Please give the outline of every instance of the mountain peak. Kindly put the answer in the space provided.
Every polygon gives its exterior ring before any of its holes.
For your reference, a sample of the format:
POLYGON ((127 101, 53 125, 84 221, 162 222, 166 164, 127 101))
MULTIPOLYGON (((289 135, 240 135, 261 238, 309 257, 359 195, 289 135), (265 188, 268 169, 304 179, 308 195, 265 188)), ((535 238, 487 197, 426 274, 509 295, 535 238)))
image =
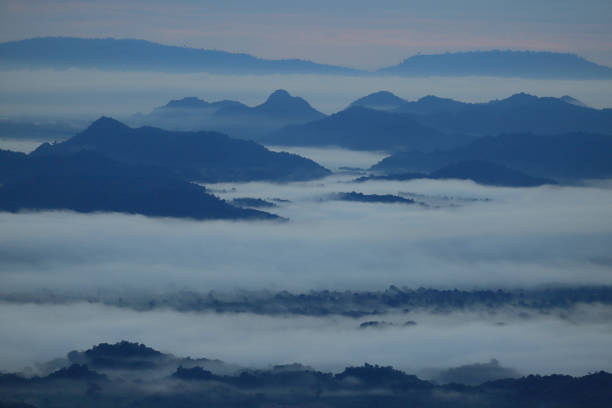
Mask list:
POLYGON ((383 90, 376 92, 372 93, 364 97, 358 99, 352 102, 350 106, 362 106, 382 110, 391 110, 400 106, 406 103, 405 100, 388 91, 383 90))
POLYGON ((275 102, 285 102, 289 100, 293 99, 296 97, 292 97, 286 90, 282 89, 278 89, 271 94, 269 96, 266 102, 266 103, 275 102))
POLYGON ((163 107, 167 108, 197 108, 208 107, 210 104, 206 101, 193 96, 191 97, 185 97, 181 99, 177 100, 172 100, 163 107))
POLYGON ((89 127, 85 131, 100 130, 106 131, 111 130, 115 130, 129 128, 126 125, 110 117, 103 116, 91 123, 89 127))
POLYGON ((280 89, 273 92, 263 104, 255 108, 268 113, 280 114, 284 116, 302 116, 306 115, 311 120, 317 119, 324 116, 324 115, 317 111, 304 99, 300 97, 290 95, 286 90, 280 89))

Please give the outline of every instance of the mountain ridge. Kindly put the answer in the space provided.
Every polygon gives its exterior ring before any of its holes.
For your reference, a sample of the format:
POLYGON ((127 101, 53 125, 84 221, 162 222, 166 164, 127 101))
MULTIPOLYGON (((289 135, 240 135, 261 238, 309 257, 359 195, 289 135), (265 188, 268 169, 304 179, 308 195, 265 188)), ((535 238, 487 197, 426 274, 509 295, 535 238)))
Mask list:
POLYGON ((386 66, 374 71, 368 71, 336 65, 318 63, 300 59, 264 59, 249 54, 160 44, 141 39, 90 38, 70 37, 39 37, 0 43, 0 69, 41 68, 63 69, 70 68, 92 68, 112 70, 134 70, 172 72, 204 72, 228 74, 312 74, 366 76, 378 75, 421 76, 482 76, 571 79, 612 79, 612 68, 589 61, 575 54, 540 51, 508 50, 488 50, 411 56, 394 66, 386 66))
POLYGON ((165 167, 174 174, 190 181, 214 182, 221 181, 250 181, 257 180, 280 181, 295 181, 322 178, 330 172, 313 161, 294 154, 273 152, 252 141, 233 139, 219 132, 175 132, 147 126, 136 128, 132 128, 112 118, 101 117, 84 130, 66 141, 52 145, 45 143, 30 154, 31 156, 50 155, 66 155, 85 150, 94 151, 117 161, 129 164, 158 166, 165 167))

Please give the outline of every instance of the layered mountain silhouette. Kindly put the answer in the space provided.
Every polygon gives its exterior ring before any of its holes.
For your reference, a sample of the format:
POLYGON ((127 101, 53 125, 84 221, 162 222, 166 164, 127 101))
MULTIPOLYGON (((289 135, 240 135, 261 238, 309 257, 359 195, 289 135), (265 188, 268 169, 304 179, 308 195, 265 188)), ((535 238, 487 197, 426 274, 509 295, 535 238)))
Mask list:
POLYGON ((94 122, 84 131, 66 141, 52 145, 47 143, 42 145, 31 154, 32 156, 51 155, 69 155, 83 150, 96 152, 114 160, 128 164, 156 166, 168 169, 172 174, 187 180, 194 180, 207 182, 267 180, 276 181, 291 181, 315 179, 328 175, 329 171, 311 160, 293 154, 273 152, 254 142, 234 139, 218 132, 174 132, 151 127, 131 128, 113 119, 104 117, 94 122))
MULTIPOLYGON (((485 103, 469 103, 428 95, 416 101, 406 101, 390 93, 385 98, 396 101, 393 109, 383 109, 399 113, 408 113, 420 116, 418 120, 424 125, 446 133, 468 134, 478 136, 512 132, 557 133, 582 131, 612 134, 612 109, 595 109, 568 95, 559 98, 549 97, 539 97, 523 93, 516 94, 501 100, 495 100, 485 103)), ((352 105, 362 105, 379 110, 375 102, 381 93, 375 93, 355 101, 352 105)))
POLYGON ((296 74, 429 76, 483 76, 545 78, 602 79, 612 78, 612 68, 597 64, 573 54, 547 52, 494 50, 411 56, 396 66, 386 67, 372 72, 296 59, 266 60, 249 55, 221 51, 172 46, 134 39, 90 39, 70 37, 43 37, 0 43, 0 69, 47 68, 61 69, 74 68, 91 68, 107 70, 132 70, 174 72, 204 72, 228 74, 273 74, 277 73, 296 74))
POLYGON ((206 192, 206 188, 173 176, 163 168, 143 165, 129 165, 106 158, 98 153, 85 150, 64 155, 52 155, 36 156, 16 161, 10 172, 3 172, 1 179, 5 183, 0 186, 0 210, 14 212, 26 210, 59 210, 66 209, 84 213, 99 212, 115 212, 153 216, 189 218, 198 219, 278 219, 278 217, 261 211, 237 208, 206 192))
POLYGON ((522 134, 509 134, 480 138, 464 146, 448 150, 425 153, 417 151, 402 152, 396 153, 384 159, 372 167, 372 170, 388 173, 421 172, 430 172, 460 162, 485 161, 500 165, 538 177, 548 177, 556 179, 601 178, 612 176, 612 135, 585 133, 571 133, 556 135, 540 135, 526 133, 522 134))
POLYGON ((569 96, 560 98, 535 96, 523 93, 513 95, 507 98, 483 103, 469 103, 428 95, 416 101, 407 101, 387 91, 380 91, 356 100, 345 110, 319 120, 300 125, 287 126, 260 139, 264 144, 294 146, 337 146, 359 150, 380 150, 387 151, 410 150, 432 151, 438 149, 447 149, 468 143, 480 137, 505 133, 521 133, 556 134, 572 132, 587 132, 612 134, 612 109, 594 109, 569 96))
POLYGON ((491 76, 537 78, 592 79, 612 79, 612 68, 591 62, 574 54, 547 52, 499 50, 491 50, 425 55, 416 55, 406 59, 398 65, 381 69, 376 72, 380 74, 403 76, 491 76))
POLYGON ((167 105, 157 108, 149 114, 131 118, 132 123, 140 125, 149 125, 171 130, 213 130, 225 133, 237 138, 257 140, 269 133, 291 124, 301 124, 326 117, 315 109, 303 98, 292 96, 286 91, 281 89, 273 92, 264 103, 251 107, 236 101, 225 100, 211 103, 194 97, 188 97, 178 100, 170 101, 167 105))
POLYGON ((0 374, 0 407, 60 406, 64 407, 101 406, 193 407, 198 406, 240 407, 251 406, 340 407, 358 408, 375 406, 396 407, 405 406, 487 408, 560 406, 570 408, 596 408, 608 406, 612 395, 612 375, 603 371, 579 377, 564 375, 532 375, 521 377, 513 370, 503 367, 495 360, 487 364, 473 364, 451 368, 440 374, 439 383, 425 380, 392 367, 366 363, 360 366, 350 366, 337 373, 324 372, 299 364, 276 365, 266 369, 249 369, 236 367, 232 370, 223 370, 224 362, 211 365, 214 360, 182 358, 160 352, 141 344, 124 341, 114 344, 103 343, 84 351, 72 351, 64 361, 56 361, 57 368, 48 374, 28 378, 16 373, 0 374))
POLYGON ((307 180, 326 176, 330 172, 312 161, 293 154, 272 152, 254 142, 233 139, 217 132, 173 132, 149 127, 131 128, 113 119, 103 117, 91 124, 87 129, 64 142, 52 144, 45 143, 29 155, 7 151, 0 151, 0 210, 9 211, 66 209, 81 212, 117 212, 170 217, 186 217, 198 219, 275 219, 279 217, 260 211, 236 207, 208 193, 205 188, 191 182, 270 180, 279 181, 307 180))
POLYGON ((459 145, 466 140, 460 136, 450 136, 423 124, 415 115, 395 113, 356 106, 354 106, 325 118, 302 125, 296 125, 288 126, 261 139, 263 143, 271 145, 296 146, 338 146, 350 149, 361 150, 376 150, 393 151, 407 149, 417 149, 427 151, 459 145))
POLYGON ((298 59, 268 60, 248 55, 215 50, 198 49, 186 47, 170 46, 137 39, 91 39, 68 37, 45 37, 0 43, 0 69, 41 68, 65 69, 70 68, 92 68, 106 70, 128 70, 174 72, 205 72, 227 74, 273 74, 277 73, 298 74, 332 74, 355 75, 361 72, 348 68, 316 63, 298 59))
POLYGON ((397 96, 389 91, 378 91, 356 100, 350 104, 350 107, 354 107, 358 106, 372 109, 393 111, 406 104, 408 101, 397 96))

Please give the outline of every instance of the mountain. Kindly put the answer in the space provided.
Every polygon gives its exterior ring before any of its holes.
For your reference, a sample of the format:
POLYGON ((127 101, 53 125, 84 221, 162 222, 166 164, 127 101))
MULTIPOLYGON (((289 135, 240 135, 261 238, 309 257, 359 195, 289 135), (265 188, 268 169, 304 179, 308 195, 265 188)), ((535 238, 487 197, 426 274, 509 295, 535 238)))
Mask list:
MULTIPOLYGON (((418 121, 424 125, 446 133, 455 133, 482 136, 501 133, 521 133, 525 132, 544 133, 561 133, 581 131, 612 134, 612 109, 595 109, 570 96, 564 96, 560 98, 550 97, 539 97, 523 93, 518 93, 504 99, 491 101, 484 103, 469 103, 428 95, 416 101, 404 101, 398 98, 394 101, 398 104, 391 110, 396 113, 409 113, 418 116, 418 121)), ((353 104, 363 99, 367 102, 373 94, 357 100, 353 104)))
POLYGON ((202 72, 230 74, 305 74, 346 75, 446 76, 485 76, 580 79, 612 79, 612 68, 597 64, 573 54, 549 52, 492 50, 412 56, 395 66, 382 68, 372 73, 344 67, 316 63, 299 59, 266 60, 247 54, 164 45, 143 40, 103 38, 92 39, 69 37, 41 37, 0 43, 0 70, 49 68, 56 69, 79 68, 86 69, 176 72, 202 72))
POLYGON ((23 153, 0 149, 0 185, 11 178, 19 175, 22 168, 27 161, 27 155, 23 153))
POLYGON ((394 151, 404 149, 417 149, 427 151, 439 148, 455 146, 463 141, 461 137, 448 136, 419 122, 418 118, 412 115, 394 113, 355 106, 322 119, 305 124, 288 126, 261 139, 262 143, 273 145, 296 146, 338 146, 350 149, 361 150, 375 150, 394 151))
MULTIPOLYGON (((538 177, 548 177, 560 180, 564 179, 603 178, 612 176, 612 135, 606 135, 586 133, 571 133, 556 135, 539 135, 527 133, 523 134, 505 134, 477 139, 467 145, 448 150, 426 153, 414 151, 396 153, 384 159, 372 167, 372 170, 388 173, 399 173, 419 171, 430 172, 459 162, 484 161, 511 168, 538 177)), ((467 168, 455 170, 467 171, 467 168)))
POLYGON ((428 174, 422 173, 408 173, 402 172, 398 173, 394 172, 386 175, 375 175, 363 176, 355 179, 355 182, 378 181, 404 181, 420 179, 455 179, 470 180, 483 185, 488 185, 510 187, 530 187, 539 186, 547 184, 557 184, 554 180, 546 178, 532 177, 528 175, 510 168, 489 162, 480 160, 471 160, 451 164, 428 174))
POLYGON ((429 95, 418 99, 420 100, 414 101, 406 102, 395 109, 396 112, 417 114, 420 115, 426 115, 440 113, 457 113, 469 108, 471 104, 466 103, 447 98, 441 98, 433 95, 429 95))
POLYGON ((136 126, 152 126, 170 130, 186 131, 207 130, 213 130, 222 131, 221 126, 215 126, 215 122, 212 119, 212 115, 220 109, 235 106, 247 106, 239 102, 228 100, 210 102, 194 97, 185 97, 181 99, 169 101, 166 105, 158 107, 148 114, 138 114, 126 119, 127 123, 136 126))
POLYGON ((0 69, 38 69, 43 68, 62 69, 73 68, 111 70, 126 70, 176 72, 204 72, 228 74, 313 74, 352 75, 361 74, 358 70, 342 67, 315 63, 298 59, 268 60, 248 55, 215 50, 209 50, 165 45, 137 39, 91 39, 67 37, 45 37, 0 43, 0 69))
POLYGON ((171 101, 164 106, 155 109, 149 114, 131 118, 130 124, 154 126, 170 130, 182 130, 186 131, 203 130, 213 130, 228 134, 233 137, 252 140, 256 140, 269 133, 291 124, 301 124, 323 118, 327 116, 315 109, 303 98, 290 95, 287 91, 281 89, 273 92, 264 103, 251 107, 236 101, 227 100, 214 102, 208 102, 195 97, 190 97, 171 101))
POLYGON ((224 181, 244 181, 261 180, 288 181, 316 179, 328 175, 329 171, 313 161, 293 154, 272 152, 255 142, 233 139, 223 134, 214 132, 174 132, 151 127, 131 128, 113 119, 102 117, 90 125, 86 130, 63 142, 54 144, 45 143, 31 153, 32 156, 53 155, 67 155, 86 150, 96 152, 114 160, 127 164, 155 166, 165 168, 175 176, 189 181, 193 180, 209 182, 224 181))
POLYGON ((431 173, 430 177, 436 179, 458 179, 471 180, 479 184, 500 186, 517 187, 529 187, 538 186, 546 184, 558 184, 550 179, 532 177, 521 172, 496 164, 479 160, 472 160, 451 164, 431 173))
POLYGON ((519 133, 528 132, 548 134, 572 132, 588 132, 612 134, 612 109, 596 109, 588 107, 574 98, 567 96, 562 98, 546 97, 538 97, 520 92, 502 100, 495 100, 485 103, 467 103, 431 96, 422 98, 415 102, 408 102, 397 108, 396 112, 405 112, 420 115, 420 121, 425 125, 446 133, 460 133, 481 136, 502 133, 519 133))
POLYGON ((394 110, 407 103, 407 101, 398 97, 391 92, 387 91, 378 91, 356 100, 349 105, 351 107, 362 107, 380 110, 394 110))
POLYGON ((30 156, 25 161, 16 163, 12 172, 3 174, 4 183, 0 187, 0 210, 14 212, 26 210, 71 210, 84 213, 99 212, 115 212, 153 216, 205 219, 278 219, 278 217, 261 211, 241 209, 233 206, 206 192, 205 188, 170 175, 163 168, 119 163, 90 151, 81 151, 71 154, 62 155, 30 156))
POLYGON ((238 105, 222 107, 212 115, 211 124, 215 129, 221 129, 234 137, 259 139, 264 135, 290 125, 307 123, 327 116, 313 108, 307 101, 300 97, 291 96, 287 91, 281 89, 273 92, 264 103, 253 107, 238 105))
POLYGON ((384 75, 409 76, 477 76, 513 77, 534 78, 577 79, 612 79, 612 68, 594 63, 576 55, 563 53, 549 52, 496 50, 424 55, 416 55, 406 59, 398 65, 381 69, 375 72, 384 75))

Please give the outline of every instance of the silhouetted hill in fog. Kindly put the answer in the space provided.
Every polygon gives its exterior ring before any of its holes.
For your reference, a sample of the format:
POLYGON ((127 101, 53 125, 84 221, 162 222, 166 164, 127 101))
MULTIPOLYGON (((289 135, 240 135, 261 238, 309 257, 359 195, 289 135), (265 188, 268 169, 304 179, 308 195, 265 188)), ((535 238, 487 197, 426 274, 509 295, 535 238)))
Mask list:
POLYGON ((372 167, 371 169, 388 173, 419 172, 430 172, 455 163, 467 161, 486 161, 527 173, 534 176, 560 179, 601 178, 612 176, 612 135, 605 135, 585 133, 570 133, 558 135, 537 135, 529 133, 525 134, 509 134, 480 138, 467 145, 448 150, 425 153, 416 151, 400 152, 387 157, 372 167))
MULTIPOLYGON (((462 104, 456 103, 449 107, 439 107, 443 105, 451 105, 448 100, 441 104, 439 100, 436 109, 431 109, 431 113, 423 115, 423 123, 442 131, 464 133, 479 135, 487 135, 501 133, 518 133, 527 132, 540 133, 591 132, 612 134, 612 109, 594 109, 567 102, 559 98, 547 97, 538 97, 522 93, 500 100, 496 100, 481 104, 462 104)), ((400 110, 410 112, 423 107, 424 103, 420 100, 418 104, 402 106, 400 110)))
POLYGON ((358 150, 380 150, 391 151, 403 149, 418 149, 427 151, 440 148, 455 146, 467 141, 459 136, 449 136, 420 123, 419 118, 409 114, 401 114, 354 106, 325 118, 302 125, 296 125, 288 126, 261 139, 263 143, 273 145, 296 146, 338 146, 358 150))
POLYGON ((378 91, 356 100, 351 103, 349 107, 354 107, 356 106, 373 109, 384 110, 394 110, 409 102, 398 97, 391 92, 387 91, 378 91))
POLYGON ((402 76, 489 76, 539 78, 592 79, 612 79, 612 68, 597 64, 573 54, 550 52, 495 50, 489 51, 479 51, 424 55, 416 55, 406 59, 398 65, 381 69, 376 72, 382 74, 402 76))
POLYGON ((251 107, 236 101, 225 100, 211 103, 194 97, 189 97, 178 100, 174 100, 146 115, 140 115, 131 119, 131 123, 139 125, 147 125, 159 127, 170 130, 212 130, 221 132, 237 138, 256 140, 269 133, 291 124, 303 124, 326 116, 315 109, 303 98, 292 96, 285 90, 275 90, 264 103, 251 107))
POLYGON ((499 378, 499 374, 508 374, 515 377, 516 373, 497 364, 475 364, 449 369, 445 373, 455 380, 486 379, 483 383, 471 385, 456 383, 441 385, 387 366, 368 364, 347 367, 337 374, 319 371, 297 364, 278 366, 263 370, 241 369, 227 375, 199 366, 200 362, 207 364, 210 360, 181 359, 168 354, 164 354, 140 344, 123 341, 114 345, 104 343, 84 352, 72 351, 69 355, 86 355, 104 350, 104 356, 112 358, 112 368, 105 365, 93 369, 86 365, 66 361, 64 366, 43 377, 24 378, 17 374, 0 374, 0 403, 6 406, 25 400, 37 406, 56 406, 71 407, 82 406, 101 407, 112 406, 189 407, 212 406, 220 407, 271 406, 320 407, 403 407, 407 406, 434 407, 537 407, 560 406, 568 408, 599 408, 607 406, 612 397, 612 375, 603 371, 581 377, 562 375, 531 375, 521 378, 505 378, 486 381, 487 377, 499 378), (164 366, 130 364, 143 359, 148 362, 151 357, 167 361, 164 366), (155 356, 133 353, 139 349, 150 350, 155 356), (133 381, 125 381, 126 367, 133 381), (118 367, 125 368, 119 375, 113 370, 118 367), (173 371, 166 371, 174 365, 173 371))
MULTIPOLYGON (((590 108, 580 101, 567 95, 561 98, 547 97, 539 97, 523 93, 516 94, 501 100, 495 100, 485 103, 469 103, 428 95, 416 101, 406 101, 389 93, 384 98, 389 101, 384 110, 400 113, 407 113, 418 115, 418 119, 423 125, 434 128, 442 132, 468 134, 479 136, 501 133, 518 133, 523 132, 546 133, 562 133, 574 131, 583 131, 612 134, 612 109, 598 109, 590 108)), ((373 109, 383 109, 377 103, 381 93, 375 93, 359 99, 351 104, 369 107, 373 109)))
POLYGON ((63 69, 72 68, 93 68, 105 70, 127 70, 177 72, 205 72, 227 74, 272 74, 277 73, 300 74, 334 74, 355 75, 361 72, 348 68, 316 63, 298 59, 268 60, 259 58, 246 54, 240 54, 221 51, 164 45, 143 40, 129 39, 91 39, 68 37, 45 37, 0 43, 0 69, 45 68, 63 69))
POLYGON ((288 181, 316 179, 328 175, 329 171, 311 160, 293 154, 272 152, 255 142, 233 139, 217 132, 175 132, 149 127, 131 128, 111 118, 100 118, 89 126, 86 130, 66 141, 52 145, 44 144, 30 154, 34 156, 71 154, 84 150, 96 152, 115 160, 129 164, 157 166, 167 168, 173 174, 184 179, 212 182, 217 181, 240 181, 263 180, 288 181))
POLYGON ((150 166, 121 164, 92 151, 80 151, 63 155, 50 155, 30 157, 23 161, 15 162, 11 172, 0 174, 4 183, 0 187, 0 210, 13 212, 25 210, 72 210, 85 213, 96 212, 116 212, 154 216, 202 219, 279 219, 275 216, 261 211, 237 208, 206 192, 206 188, 172 176, 163 168, 150 166))

